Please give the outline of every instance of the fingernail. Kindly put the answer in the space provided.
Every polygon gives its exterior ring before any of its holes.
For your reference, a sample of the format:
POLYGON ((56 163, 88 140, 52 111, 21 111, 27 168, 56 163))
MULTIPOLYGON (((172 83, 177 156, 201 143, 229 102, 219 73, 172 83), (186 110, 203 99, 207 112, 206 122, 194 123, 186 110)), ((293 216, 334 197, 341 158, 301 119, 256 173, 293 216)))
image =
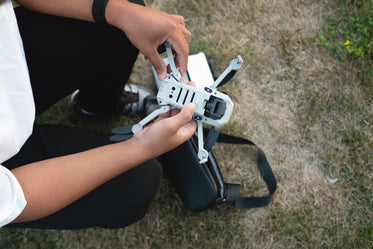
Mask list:
POLYGON ((192 108, 195 108, 195 103, 190 102, 188 105, 192 108))
POLYGON ((165 77, 166 79, 167 73, 165 72, 163 72, 159 74, 158 75, 159 80, 163 80, 165 77))

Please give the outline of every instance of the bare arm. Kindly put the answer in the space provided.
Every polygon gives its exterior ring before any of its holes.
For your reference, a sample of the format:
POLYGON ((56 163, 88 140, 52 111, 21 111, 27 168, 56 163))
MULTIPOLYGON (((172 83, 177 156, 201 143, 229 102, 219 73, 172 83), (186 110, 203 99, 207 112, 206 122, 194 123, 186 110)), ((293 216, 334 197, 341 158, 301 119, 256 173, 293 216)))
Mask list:
MULTIPOLYGON (((176 63, 180 68, 181 75, 185 75, 187 64, 189 50, 188 41, 191 34, 185 27, 184 18, 176 15, 172 15, 159 11, 131 3, 125 0, 109 0, 106 9, 105 15, 108 23, 122 30, 136 47, 150 60, 157 72, 160 79, 166 78, 166 68, 161 58, 157 52, 157 48, 167 40, 171 43, 176 54, 176 63)), ((36 11, 49 14, 94 22, 91 11, 93 0, 17 0, 17 2, 23 6, 36 11)))
POLYGON ((189 104, 179 113, 169 113, 161 117, 154 123, 135 135, 134 137, 126 141, 119 143, 105 146, 79 153, 38 162, 19 167, 12 171, 20 183, 25 194, 27 204, 21 215, 13 222, 23 222, 38 219, 51 214, 70 204, 105 182, 145 161, 155 157, 176 147, 191 137, 194 133, 196 129, 196 124, 192 119, 194 108, 194 104, 189 104))

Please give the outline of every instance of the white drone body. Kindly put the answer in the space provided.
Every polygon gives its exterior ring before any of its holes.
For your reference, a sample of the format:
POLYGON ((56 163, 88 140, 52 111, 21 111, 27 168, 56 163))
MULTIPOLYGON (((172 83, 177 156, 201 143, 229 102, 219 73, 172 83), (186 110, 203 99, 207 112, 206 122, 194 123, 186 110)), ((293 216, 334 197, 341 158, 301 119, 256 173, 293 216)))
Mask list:
POLYGON ((164 80, 160 81, 159 89, 157 95, 157 100, 160 108, 151 113, 137 124, 132 127, 132 133, 134 134, 142 130, 144 126, 149 123, 161 114, 169 111, 175 108, 182 109, 187 103, 194 103, 196 107, 193 116, 197 123, 198 151, 198 157, 201 163, 205 163, 208 158, 208 152, 204 149, 203 130, 203 123, 213 126, 222 126, 228 122, 232 113, 234 104, 228 96, 216 90, 216 86, 217 88, 227 76, 232 75, 241 67, 242 59, 239 55, 237 59, 232 60, 230 64, 214 83, 209 87, 200 88, 188 85, 182 82, 181 75, 175 65, 170 43, 166 41, 165 44, 171 71, 164 80))

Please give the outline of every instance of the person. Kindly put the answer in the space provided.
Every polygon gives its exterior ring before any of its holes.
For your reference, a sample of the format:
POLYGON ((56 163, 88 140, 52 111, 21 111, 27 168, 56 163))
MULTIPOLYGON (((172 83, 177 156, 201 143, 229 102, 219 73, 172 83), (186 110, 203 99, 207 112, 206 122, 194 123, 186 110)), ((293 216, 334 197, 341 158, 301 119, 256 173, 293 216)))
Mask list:
POLYGON ((0 0, 0 194, 0 227, 19 227, 65 229, 77 229, 95 226, 110 228, 124 227, 141 219, 145 214, 159 187, 162 173, 161 167, 155 158, 188 140, 197 129, 192 117, 195 106, 189 103, 181 110, 174 110, 161 116, 149 126, 126 141, 111 143, 105 136, 89 131, 61 125, 38 125, 35 121, 35 116, 43 112, 59 100, 74 92, 73 102, 84 113, 95 116, 128 114, 134 110, 137 114, 145 104, 145 97, 150 93, 139 87, 134 90, 126 84, 139 51, 152 63, 160 79, 166 76, 167 70, 156 48, 167 40, 172 44, 176 62, 183 76, 186 71, 190 32, 185 28, 184 18, 145 7, 143 1, 108 0, 19 0, 20 7, 14 9, 10 0, 0 0))

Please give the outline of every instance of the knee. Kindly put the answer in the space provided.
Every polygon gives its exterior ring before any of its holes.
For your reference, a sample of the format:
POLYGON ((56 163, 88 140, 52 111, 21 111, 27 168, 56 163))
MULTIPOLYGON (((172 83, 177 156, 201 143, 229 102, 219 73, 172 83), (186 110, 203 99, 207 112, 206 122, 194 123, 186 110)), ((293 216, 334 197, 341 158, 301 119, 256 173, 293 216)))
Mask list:
POLYGON ((157 160, 153 159, 153 160, 148 161, 141 165, 137 167, 137 171, 136 176, 134 174, 135 184, 134 189, 131 194, 133 198, 133 207, 136 207, 140 209, 145 206, 146 210, 150 204, 155 198, 157 194, 160 187, 163 172, 161 166, 157 160))
POLYGON ((120 189, 122 194, 116 198, 115 204, 111 205, 112 209, 110 212, 110 218, 106 219, 105 223, 101 225, 101 227, 110 228, 118 228, 127 226, 141 220, 146 214, 150 205, 157 195, 160 185, 162 177, 162 168, 156 160, 151 160, 127 172, 126 181, 120 189), (128 181, 131 181, 131 187, 128 186, 128 181))

